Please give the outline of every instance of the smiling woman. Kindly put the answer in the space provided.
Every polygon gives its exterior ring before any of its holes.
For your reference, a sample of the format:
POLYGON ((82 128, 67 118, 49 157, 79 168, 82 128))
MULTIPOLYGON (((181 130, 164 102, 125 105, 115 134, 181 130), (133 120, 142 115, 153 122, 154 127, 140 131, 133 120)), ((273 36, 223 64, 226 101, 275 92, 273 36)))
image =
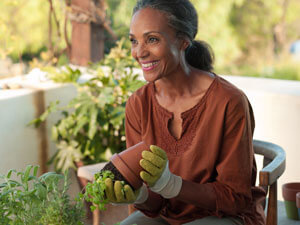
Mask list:
MULTIPOLYGON (((251 106, 245 94, 227 81, 213 73, 213 55, 209 46, 204 42, 194 40, 198 30, 198 18, 194 6, 187 0, 139 0, 134 9, 130 27, 131 53, 143 70, 144 79, 149 82, 136 91, 128 100, 126 106, 126 143, 128 148, 142 141, 151 146, 150 150, 142 151, 140 165, 143 169, 139 175, 145 184, 136 197, 144 201, 134 202, 134 212, 128 218, 121 222, 122 225, 133 224, 206 224, 223 225, 228 224, 263 225, 265 221, 263 208, 261 203, 265 197, 265 191, 255 186, 256 174, 256 166, 253 149, 254 118, 251 106)), ((120 195, 119 188, 115 185, 115 195, 120 195)))
POLYGON ((147 81, 153 81, 155 78, 154 74, 156 71, 156 76, 166 75, 173 72, 178 68, 184 69, 187 73, 189 69, 187 64, 206 71, 211 71, 213 59, 212 52, 208 45, 204 42, 195 41, 193 39, 197 33, 197 22, 193 18, 198 16, 192 10, 192 14, 180 16, 185 17, 189 20, 177 20, 167 14, 157 10, 152 9, 156 7, 147 7, 143 8, 141 1, 139 5, 136 6, 132 21, 130 28, 130 38, 132 45, 132 55, 140 64, 144 72, 144 76, 147 81), (173 28, 175 26, 183 26, 185 29, 181 31, 173 28), (166 20, 173 21, 173 27, 168 23, 161 23, 166 20), (139 7, 144 9, 138 11, 139 7), (196 24, 193 24, 193 19, 196 24), (152 71, 150 72, 145 73, 147 71, 152 71))

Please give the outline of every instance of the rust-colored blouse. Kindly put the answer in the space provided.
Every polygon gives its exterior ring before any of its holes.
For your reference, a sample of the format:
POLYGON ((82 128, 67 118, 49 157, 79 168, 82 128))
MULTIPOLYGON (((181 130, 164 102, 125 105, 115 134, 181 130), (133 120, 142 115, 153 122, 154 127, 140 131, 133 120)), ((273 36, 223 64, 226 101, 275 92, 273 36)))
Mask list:
POLYGON ((143 140, 148 144, 154 144, 164 149, 168 155, 170 171, 186 180, 212 186, 216 195, 216 211, 211 211, 174 199, 163 199, 154 193, 149 194, 163 202, 160 212, 143 212, 147 215, 153 217, 159 215, 172 224, 182 224, 196 219, 214 215, 219 217, 228 216, 236 216, 242 218, 246 225, 263 225, 265 220, 264 213, 261 203, 265 197, 265 193, 260 187, 255 187, 256 167, 252 143, 254 127, 254 119, 251 106, 243 92, 222 78, 217 75, 201 100, 193 107, 182 113, 182 134, 180 139, 176 139, 168 130, 168 123, 173 117, 173 113, 168 111, 159 104, 155 96, 155 86, 152 82, 147 84, 135 92, 128 100, 126 106, 126 134, 127 148, 143 140))

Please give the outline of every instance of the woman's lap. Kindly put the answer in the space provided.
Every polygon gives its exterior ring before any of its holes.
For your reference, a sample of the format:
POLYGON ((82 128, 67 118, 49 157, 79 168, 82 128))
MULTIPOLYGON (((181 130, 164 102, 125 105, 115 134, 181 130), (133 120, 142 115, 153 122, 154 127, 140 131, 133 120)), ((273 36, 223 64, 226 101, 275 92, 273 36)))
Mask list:
MULTIPOLYGON (((120 223, 120 225, 134 225, 132 224, 141 225, 164 225, 169 224, 161 218, 149 218, 139 211, 136 211, 120 223)), ((222 218, 222 219, 212 216, 210 217, 206 217, 202 219, 198 219, 194 221, 187 223, 184 224, 186 225, 243 225, 243 224, 239 219, 231 218, 222 218)))
POLYGON ((186 225, 243 225, 243 223, 240 219, 232 218, 220 218, 213 216, 209 216, 211 217, 207 217, 200 219, 187 223, 183 224, 186 225))
POLYGON ((168 223, 161 218, 153 218, 147 217, 142 213, 140 211, 136 211, 130 215, 124 220, 119 224, 122 225, 134 225, 132 224, 141 225, 167 225, 168 223))

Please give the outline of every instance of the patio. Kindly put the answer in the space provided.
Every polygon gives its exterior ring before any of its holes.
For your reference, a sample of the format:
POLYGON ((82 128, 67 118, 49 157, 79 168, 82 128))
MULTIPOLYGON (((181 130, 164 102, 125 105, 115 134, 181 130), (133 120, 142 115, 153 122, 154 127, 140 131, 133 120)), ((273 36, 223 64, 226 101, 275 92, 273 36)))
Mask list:
MULTIPOLYGON (((27 164, 38 165, 46 165, 47 157, 50 157, 55 151, 55 144, 51 139, 51 126, 57 120, 58 115, 51 116, 47 121, 47 126, 42 130, 37 130, 32 127, 27 127, 28 122, 35 118, 38 113, 51 102, 59 99, 62 104, 66 104, 75 96, 76 92, 75 88, 71 85, 67 85, 55 84, 46 80, 36 74, 31 77, 37 76, 37 79, 27 79, 26 76, 13 78, 8 82, 20 84, 24 88, 12 90, 0 90, 0 104, 6 107, 1 107, 0 114, 1 118, 7 118, 0 121, 0 155, 5 156, 0 158, 0 173, 6 174, 9 169, 13 168, 17 170, 22 170, 27 164), (23 112, 18 114, 20 116, 12 116, 16 112, 23 112)), ((300 144, 299 140, 300 114, 300 83, 296 81, 285 81, 269 79, 229 76, 223 76, 243 90, 248 96, 253 107, 256 118, 256 128, 254 138, 275 143, 281 146, 286 152, 286 157, 287 164, 285 172, 278 182, 278 225, 299 224, 299 221, 290 220, 286 218, 284 206, 282 200, 281 187, 284 182, 300 182, 298 160, 300 156, 299 148, 300 144)), ((80 191, 75 177, 73 173, 70 193, 73 197, 80 191)), ((259 166, 262 163, 260 158, 256 158, 259 166)), ((0 85, 9 81, 2 79, 0 85)), ((44 167, 45 170, 52 170, 53 168, 44 167)), ((111 218, 115 218, 114 214, 111 218)))

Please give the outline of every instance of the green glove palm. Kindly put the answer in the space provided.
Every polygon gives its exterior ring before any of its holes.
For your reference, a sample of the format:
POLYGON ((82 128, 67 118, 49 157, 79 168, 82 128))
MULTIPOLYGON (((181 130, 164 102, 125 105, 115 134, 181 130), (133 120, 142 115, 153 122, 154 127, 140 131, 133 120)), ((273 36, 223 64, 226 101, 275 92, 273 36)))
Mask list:
POLYGON ((140 171, 140 176, 150 187, 154 186, 154 185, 161 176, 167 164, 168 160, 166 152, 162 149, 157 146, 153 145, 150 146, 150 151, 147 150, 142 152, 142 158, 140 162, 141 167, 146 171, 140 171))
POLYGON ((106 195, 108 201, 112 203, 123 203, 130 204, 135 202, 139 194, 140 190, 134 191, 132 189, 128 184, 124 185, 123 184, 121 181, 117 181, 113 182, 114 181, 110 178, 106 178, 108 179, 105 179, 105 183, 106 187, 105 191, 106 195))

